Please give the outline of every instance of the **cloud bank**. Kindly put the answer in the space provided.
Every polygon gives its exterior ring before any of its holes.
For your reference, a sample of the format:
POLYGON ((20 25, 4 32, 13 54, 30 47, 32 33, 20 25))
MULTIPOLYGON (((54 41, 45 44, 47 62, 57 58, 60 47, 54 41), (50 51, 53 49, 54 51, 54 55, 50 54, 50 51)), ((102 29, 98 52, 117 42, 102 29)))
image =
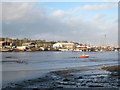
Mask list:
POLYGON ((117 22, 114 21, 117 19, 116 14, 117 14, 116 12, 113 19, 111 15, 108 16, 102 13, 102 14, 97 11, 97 13, 93 11, 100 10, 102 10, 112 8, 116 8, 116 5, 111 3, 102 4, 98 5, 90 5, 78 6, 71 8, 67 10, 58 9, 56 10, 52 10, 51 7, 45 8, 47 7, 39 6, 41 4, 35 3, 18 3, 12 2, 10 3, 3 3, 3 37, 20 38, 25 38, 36 39, 55 40, 53 41, 62 40, 75 41, 82 42, 86 42, 88 41, 94 43, 99 43, 103 42, 101 40, 104 36, 104 34, 108 35, 108 41, 111 43, 116 43, 117 41, 117 22), (95 14, 90 14, 90 16, 89 13, 93 13, 95 14), (84 14, 81 12, 85 12, 84 14), (85 18, 88 17, 89 16, 89 18, 85 18))

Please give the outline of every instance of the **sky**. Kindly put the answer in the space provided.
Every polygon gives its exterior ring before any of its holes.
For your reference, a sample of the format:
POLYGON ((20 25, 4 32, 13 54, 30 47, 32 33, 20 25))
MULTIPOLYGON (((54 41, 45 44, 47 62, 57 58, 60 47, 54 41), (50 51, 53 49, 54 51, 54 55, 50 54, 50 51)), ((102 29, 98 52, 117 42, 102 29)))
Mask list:
POLYGON ((62 40, 73 41, 82 43, 86 43, 88 42, 94 44, 99 44, 105 42, 109 44, 116 44, 118 41, 118 7, 116 2, 6 2, 2 3, 2 37, 18 38, 23 39, 23 38, 36 39, 51 41, 57 41, 62 40), (106 39, 105 37, 106 34, 106 39))

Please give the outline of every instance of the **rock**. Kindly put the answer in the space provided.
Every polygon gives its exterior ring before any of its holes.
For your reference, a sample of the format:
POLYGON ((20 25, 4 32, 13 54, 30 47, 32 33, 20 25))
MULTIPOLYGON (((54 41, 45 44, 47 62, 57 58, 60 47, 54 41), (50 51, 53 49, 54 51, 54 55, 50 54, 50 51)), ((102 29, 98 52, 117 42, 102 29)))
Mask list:
POLYGON ((76 83, 77 86, 81 85, 81 83, 76 83))
POLYGON ((71 81, 69 79, 65 79, 62 81, 71 81))
POLYGON ((71 74, 65 74, 64 77, 70 77, 74 75, 71 74))
POLYGON ((63 85, 71 85, 67 82, 63 82, 63 85))
POLYGON ((86 86, 86 84, 81 84, 81 86, 86 86))
POLYGON ((76 85, 76 83, 75 82, 71 82, 71 83, 68 84, 70 85, 76 85))
POLYGON ((31 90, 40 90, 38 88, 34 88, 31 90))
POLYGON ((118 84, 117 87, 120 87, 120 84, 118 84))
POLYGON ((47 78, 49 76, 46 75, 45 77, 47 78))
POLYGON ((84 79, 82 78, 84 77, 80 76, 76 79, 84 79))
POLYGON ((90 85, 87 87, 104 87, 101 85, 90 85))
POLYGON ((85 82, 88 83, 90 82, 93 83, 93 81, 91 80, 85 82))
POLYGON ((57 88, 64 88, 61 86, 57 86, 57 88))
POLYGON ((61 81, 55 83, 59 84, 63 84, 65 82, 59 82, 61 81))
POLYGON ((25 85, 19 84, 15 84, 15 86, 21 87, 25 87, 25 85))
POLYGON ((81 76, 78 77, 74 79, 83 79, 83 77, 81 76))

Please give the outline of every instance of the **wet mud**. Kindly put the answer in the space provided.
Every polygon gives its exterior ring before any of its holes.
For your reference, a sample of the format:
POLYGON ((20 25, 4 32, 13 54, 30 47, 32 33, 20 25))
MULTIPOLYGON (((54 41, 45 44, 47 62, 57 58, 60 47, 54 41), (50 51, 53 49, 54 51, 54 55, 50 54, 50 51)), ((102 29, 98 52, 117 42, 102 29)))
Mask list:
POLYGON ((70 69, 66 70, 52 71, 51 72, 46 74, 46 75, 36 79, 31 80, 27 80, 20 83, 10 83, 9 86, 5 87, 6 88, 88 88, 92 87, 103 88, 116 88, 120 87, 119 82, 120 84, 120 76, 118 75, 114 75, 112 74, 113 71, 117 71, 116 70, 115 68, 118 66, 114 66, 114 70, 113 67, 106 67, 99 69, 70 69), (111 70, 108 70, 108 69, 112 68, 112 71, 111 73, 111 70))

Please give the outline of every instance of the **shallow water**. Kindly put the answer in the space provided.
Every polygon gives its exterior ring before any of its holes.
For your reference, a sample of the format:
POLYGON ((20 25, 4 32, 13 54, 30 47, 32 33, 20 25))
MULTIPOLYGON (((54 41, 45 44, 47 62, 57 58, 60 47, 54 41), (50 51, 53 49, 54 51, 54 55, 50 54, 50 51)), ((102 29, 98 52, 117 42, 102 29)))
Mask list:
POLYGON ((48 72, 55 70, 65 69, 76 68, 99 68, 103 65, 107 65, 107 66, 111 65, 115 65, 118 64, 118 53, 116 52, 86 52, 86 54, 90 55, 90 58, 79 58, 79 55, 83 54, 80 52, 69 52, 51 51, 41 51, 39 52, 6 52, 2 53, 2 60, 0 63, 2 63, 2 67, 3 73, 2 72, 3 80, 3 86, 4 86, 8 83, 25 80, 29 79, 33 79, 41 76, 48 72))

